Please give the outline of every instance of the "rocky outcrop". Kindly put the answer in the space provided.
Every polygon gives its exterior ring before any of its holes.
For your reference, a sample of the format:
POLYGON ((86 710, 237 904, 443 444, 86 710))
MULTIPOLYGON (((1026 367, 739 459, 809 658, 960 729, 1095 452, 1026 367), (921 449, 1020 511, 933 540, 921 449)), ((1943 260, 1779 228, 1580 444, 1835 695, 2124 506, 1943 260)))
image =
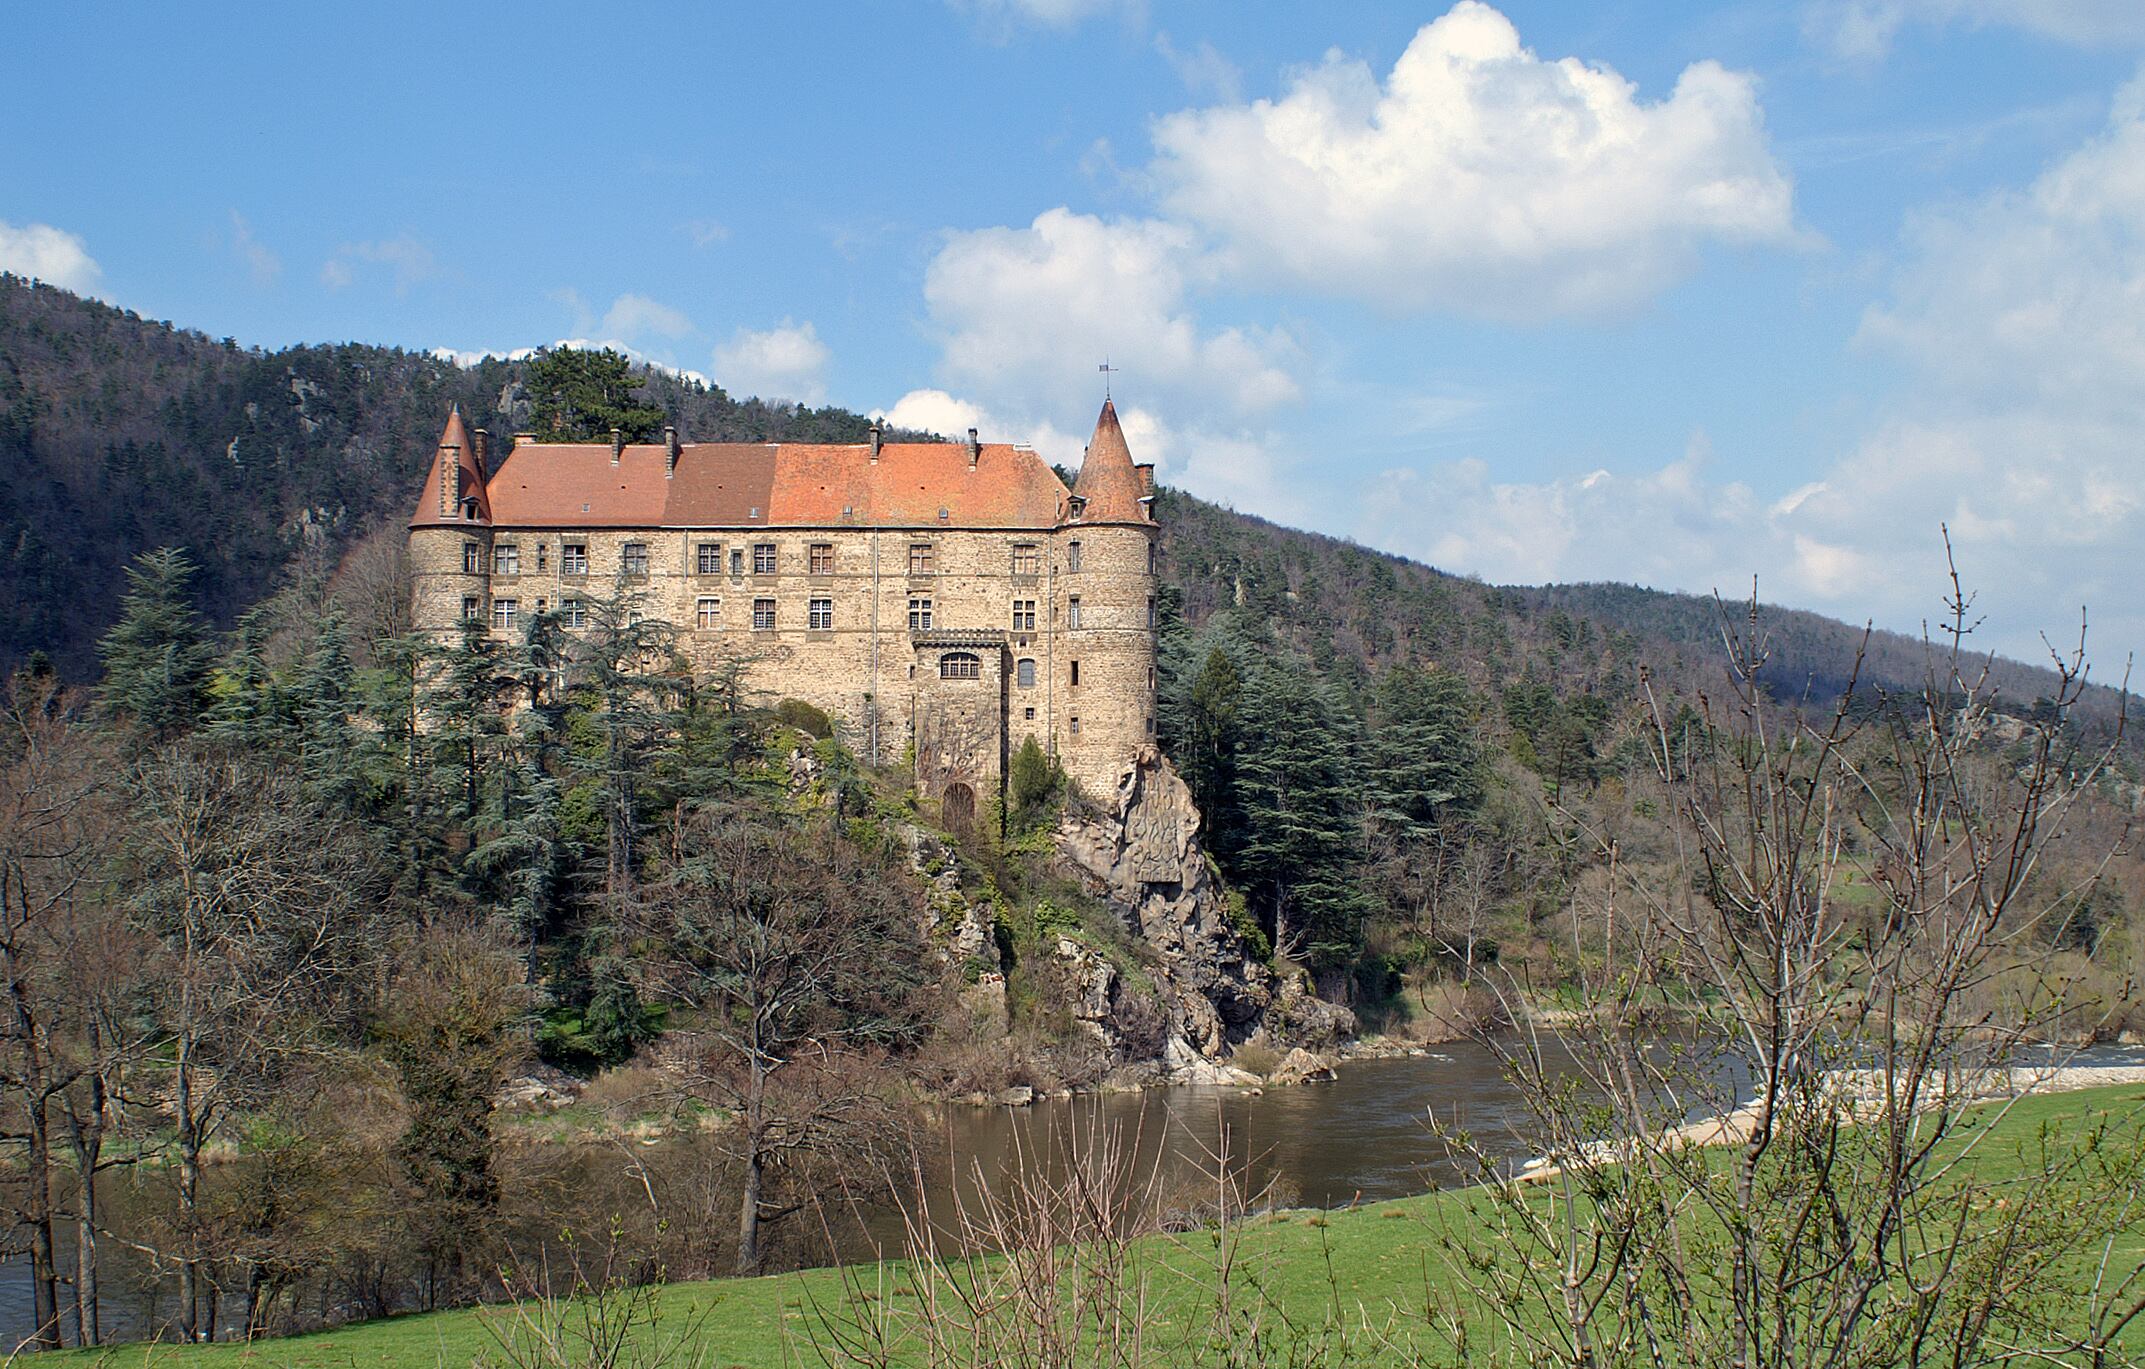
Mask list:
POLYGON ((1324 1051, 1354 1032, 1354 1017, 1344 1008, 1317 1000, 1295 975, 1283 981, 1253 956, 1231 920, 1226 895, 1199 841, 1201 817, 1188 788, 1155 746, 1144 747, 1122 772, 1108 812, 1066 816, 1056 833, 1059 851, 1090 892, 1107 901, 1156 954, 1154 973, 1169 1020, 1163 1062, 1176 1077, 1215 1074, 1209 1067, 1255 1034, 1281 1050, 1298 1044, 1324 1051))

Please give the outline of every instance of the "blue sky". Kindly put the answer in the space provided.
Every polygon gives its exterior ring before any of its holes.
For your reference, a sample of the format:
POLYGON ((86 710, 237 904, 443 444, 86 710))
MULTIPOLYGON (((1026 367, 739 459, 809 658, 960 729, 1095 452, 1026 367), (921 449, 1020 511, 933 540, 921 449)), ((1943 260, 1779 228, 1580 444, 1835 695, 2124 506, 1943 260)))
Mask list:
POLYGON ((15 61, 0 102, 0 262, 151 315, 263 345, 348 339, 477 353, 576 339, 610 341, 743 392, 840 403, 951 432, 969 425, 1076 459, 1108 355, 1134 447, 1195 493, 1498 581, 1601 579, 1744 592, 1912 631, 1942 603, 1940 524, 1949 523, 1993 646, 2032 657, 2091 605, 2100 674, 2145 640, 2145 606, 2129 585, 2145 547, 2145 4, 2137 0, 1801 0, 1277 5, 1101 0, 838 6, 19 6, 6 20, 15 61))

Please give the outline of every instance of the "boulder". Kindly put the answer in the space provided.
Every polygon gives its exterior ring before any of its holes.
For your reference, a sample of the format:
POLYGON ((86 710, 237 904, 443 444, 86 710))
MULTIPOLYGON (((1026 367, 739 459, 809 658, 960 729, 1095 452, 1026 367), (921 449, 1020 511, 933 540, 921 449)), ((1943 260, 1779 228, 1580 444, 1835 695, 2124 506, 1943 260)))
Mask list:
POLYGON ((1327 1057, 1313 1053, 1300 1046, 1290 1050, 1268 1076, 1269 1082, 1276 1084, 1297 1084, 1309 1082, 1330 1082, 1336 1078, 1334 1063, 1327 1057))

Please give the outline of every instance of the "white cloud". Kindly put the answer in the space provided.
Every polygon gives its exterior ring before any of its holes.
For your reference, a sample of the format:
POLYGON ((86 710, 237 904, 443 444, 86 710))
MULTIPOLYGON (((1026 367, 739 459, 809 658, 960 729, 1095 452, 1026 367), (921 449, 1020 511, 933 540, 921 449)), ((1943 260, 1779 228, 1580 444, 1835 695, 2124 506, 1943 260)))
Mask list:
POLYGON ((1190 93, 1233 103, 1241 98, 1242 74, 1238 67, 1223 55, 1206 39, 1187 49, 1179 49, 1166 32, 1157 32, 1153 41, 1156 52, 1166 61, 1190 93))
POLYGON ((1713 482, 1694 457, 1639 475, 1497 485, 1477 462, 1396 473, 1364 496, 1361 523, 1365 539, 1498 580, 1610 577, 1691 590, 1741 591, 1757 570, 1773 599, 1911 629, 1937 612, 1945 581, 1939 525, 1949 525, 1964 579, 1988 617, 1988 645, 2038 660, 2042 631, 2059 641, 2074 631, 2081 606, 2091 608, 2097 659, 2109 663, 2145 646, 2145 608, 2134 593, 2138 552, 2145 544, 2145 484, 2140 483, 2139 433, 2145 433, 2145 77, 2119 96, 2108 128, 2024 187, 1914 224, 1908 261, 1862 323, 1857 346, 1901 361, 1909 376, 1870 431, 1817 479, 1762 507, 1740 484, 1713 482))
POLYGON ((361 270, 368 267, 384 268, 388 272, 396 295, 406 295, 413 286, 440 274, 439 264, 431 250, 411 234, 404 233, 388 239, 343 244, 323 265, 320 278, 330 289, 343 289, 354 283, 361 270))
POLYGON ((1548 62, 1522 46, 1513 24, 1489 5, 1464 0, 1418 32, 1382 85, 1368 65, 1336 53, 1295 78, 1281 98, 1181 112, 1157 123, 1155 175, 1168 210, 1219 235, 1231 267, 1242 279, 1285 281, 1364 299, 1389 310, 1447 310, 1506 319, 1613 311, 1643 300, 1687 271, 1703 243, 1796 243, 1790 180, 1770 154, 1753 78, 1706 60, 1685 68, 1668 99, 1646 104, 1617 72, 1571 58, 1548 62))
POLYGON ((682 337, 692 331, 692 323, 681 312, 643 295, 627 293, 615 298, 599 326, 604 333, 624 337, 643 337, 651 334, 669 338, 682 337))
POLYGON ((43 281, 85 295, 94 291, 102 275, 101 267, 89 254, 82 237, 46 224, 32 223, 19 226, 0 219, 0 271, 43 281))
POLYGON ((2136 0, 1811 0, 1804 12, 1805 33, 1837 56, 1853 61, 1870 61, 1886 55, 1901 29, 1910 23, 1930 24, 1962 23, 1975 27, 2011 27, 2077 46, 2126 46, 2145 43, 2145 7, 2136 0))
POLYGON ((1204 330, 1185 305, 1188 288, 1209 270, 1191 231, 1155 220, 1107 221, 1060 207, 1041 214, 1026 228, 994 228, 954 234, 926 270, 925 298, 943 345, 943 368, 953 380, 1016 412, 1055 412, 1068 396, 1098 389, 1096 367, 1107 358, 1154 401, 1170 394, 1179 409, 1259 410, 1297 398, 1297 384, 1280 364, 1294 353, 1294 343, 1283 333, 1231 328, 1204 330))
POLYGON ((950 0, 954 8, 969 14, 997 36, 1003 37, 1015 26, 1035 26, 1064 30, 1099 16, 1120 15, 1131 25, 1144 22, 1145 0, 950 0))
POLYGON ((763 331, 740 329, 714 353, 715 372, 724 388, 734 395, 752 395, 817 404, 825 397, 825 370, 831 354, 809 321, 799 324, 786 319, 778 327, 763 331))
POLYGON ((260 286, 272 283, 281 273, 283 264, 279 256, 259 241, 245 217, 234 209, 231 213, 233 250, 246 265, 255 283, 260 286))
POLYGON ((705 248, 721 244, 730 238, 730 230, 724 223, 713 219, 696 219, 685 224, 686 232, 696 248, 705 248))
MULTIPOLYGON (((607 349, 620 353, 636 364, 644 365, 655 371, 706 386, 712 386, 709 377, 698 371, 673 365, 650 356, 617 339, 603 340, 580 337, 559 338, 548 345, 548 349, 599 350, 607 349)), ((429 355, 467 369, 493 358, 509 361, 525 360, 543 349, 533 346, 465 349, 437 346, 427 350, 429 355)))

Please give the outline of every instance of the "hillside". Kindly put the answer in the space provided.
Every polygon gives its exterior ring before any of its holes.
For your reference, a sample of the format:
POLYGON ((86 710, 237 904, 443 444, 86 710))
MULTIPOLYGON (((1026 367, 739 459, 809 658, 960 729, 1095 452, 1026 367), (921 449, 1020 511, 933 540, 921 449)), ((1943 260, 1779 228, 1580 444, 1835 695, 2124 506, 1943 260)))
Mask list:
MULTIPOLYGON (((281 571, 309 544, 332 554, 405 513, 448 404, 459 403, 474 425, 511 433, 528 419, 519 363, 494 360, 466 369, 425 353, 351 343, 265 351, 148 319, 44 285, 0 274, 0 456, 15 477, 0 488, 0 669, 41 648, 75 679, 95 674, 95 642, 115 617, 121 567, 144 549, 183 544, 201 564, 202 608, 221 626, 276 587, 281 571)), ((1642 661, 1665 679, 1690 679, 1717 658, 1718 616, 1709 600, 1618 585, 1496 588, 1333 538, 1289 529, 1166 489, 1160 503, 1170 577, 1191 625, 1233 605, 1271 622, 1284 638, 1345 683, 1402 659, 1438 663, 1484 688, 1537 678, 1564 692, 1626 694, 1642 661)), ((693 440, 863 440, 867 419, 845 409, 771 405, 650 372, 645 392, 693 440)), ((1853 662, 1860 631, 1811 613, 1772 614, 1778 688, 1836 693, 1853 662)), ((1898 634, 1877 635, 1868 670, 1880 684, 1912 684, 1922 676, 1922 645, 1898 634)), ((1999 682, 2023 706, 2048 687, 2048 671, 2005 662, 1999 682)), ((2092 712, 2112 718, 2116 696, 2104 691, 2092 712)))

